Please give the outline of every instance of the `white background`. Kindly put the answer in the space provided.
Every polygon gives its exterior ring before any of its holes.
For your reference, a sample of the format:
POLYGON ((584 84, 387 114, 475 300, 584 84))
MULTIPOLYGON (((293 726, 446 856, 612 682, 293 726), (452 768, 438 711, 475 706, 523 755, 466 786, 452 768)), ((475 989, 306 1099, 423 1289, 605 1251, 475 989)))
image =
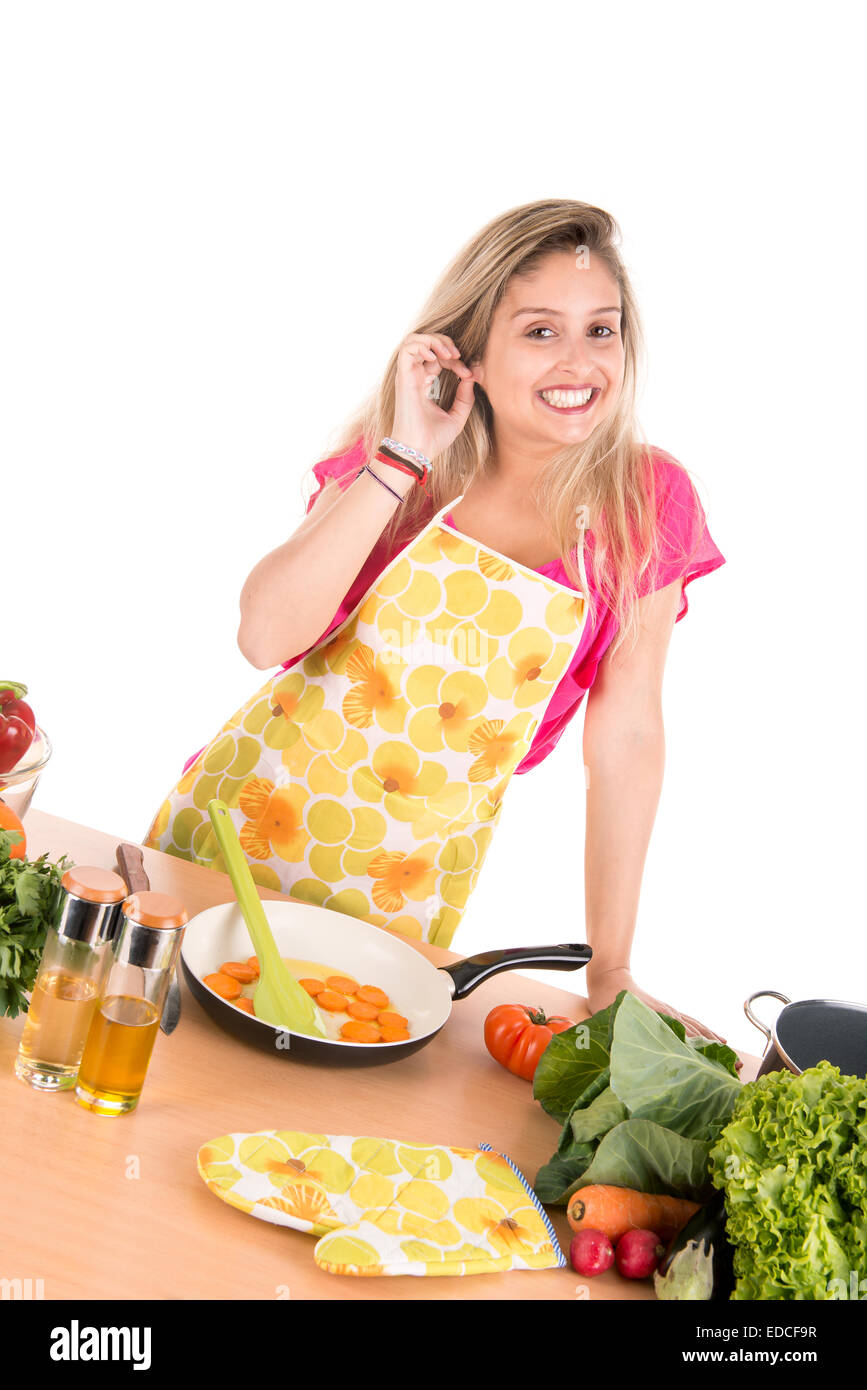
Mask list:
MULTIPOLYGON (((689 586, 690 612, 675 628, 665 682, 667 773, 644 876, 633 962, 637 982, 754 1052, 762 1043, 741 1012, 745 996, 764 986, 800 997, 865 998, 863 785, 864 239, 860 45, 850 4, 633 4, 373 3, 357 7, 254 3, 96 3, 5 5, 0 45, 1 527, 4 563, 0 677, 24 680, 56 750, 34 805, 120 836, 139 840, 185 762, 264 679, 237 651, 238 593, 251 566, 292 531, 303 514, 302 478, 381 371, 446 262, 479 227, 508 207, 547 196, 580 197, 615 214, 643 312, 651 361, 640 417, 649 437, 694 472, 725 567, 689 586)), ((512 782, 501 826, 454 948, 584 939, 582 710, 547 763, 512 782)))

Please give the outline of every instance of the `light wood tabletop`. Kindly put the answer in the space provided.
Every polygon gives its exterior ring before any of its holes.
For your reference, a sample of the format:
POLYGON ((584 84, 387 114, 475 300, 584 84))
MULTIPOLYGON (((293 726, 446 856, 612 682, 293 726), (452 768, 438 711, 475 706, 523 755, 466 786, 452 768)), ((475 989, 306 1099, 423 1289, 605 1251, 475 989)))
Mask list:
MULTIPOLYGON (((556 1149, 560 1128, 532 1098, 531 1086, 497 1064, 484 1049, 483 1024, 489 1009, 502 1002, 539 1002, 548 1012, 578 1019, 588 1016, 579 973, 568 977, 574 993, 508 972, 492 978, 455 1006, 445 1028, 419 1052, 389 1065, 347 1069, 321 1066, 257 1050, 222 1031, 181 983, 182 1017, 174 1034, 158 1036, 140 1104, 134 1112, 114 1119, 94 1115, 77 1104, 72 1093, 39 1094, 15 1077, 13 1067, 24 1018, 0 1020, 0 1092, 3 1114, 0 1171, 5 1211, 0 1227, 0 1279, 40 1280, 44 1299, 246 1299, 601 1300, 654 1298, 650 1282, 631 1283, 612 1271, 585 1282, 569 1268, 446 1278, 355 1278, 324 1273, 312 1261, 314 1237, 254 1219, 217 1199, 197 1172, 196 1155, 202 1143, 227 1133, 281 1128, 334 1134, 373 1135, 435 1145, 474 1146, 484 1141, 510 1157, 530 1182, 556 1149)), ((118 837, 32 810, 26 819, 27 854, 114 868, 118 837)), ((227 876, 152 850, 143 850, 152 888, 179 897, 191 915, 234 896, 227 876)), ((548 1208, 566 1258, 570 1234, 563 1209, 548 1208)), ((413 942, 437 966, 459 958, 453 953, 413 942)), ((743 1080, 754 1076, 759 1060, 744 1054, 743 1080)), ((262 889, 265 900, 282 896, 262 889)))

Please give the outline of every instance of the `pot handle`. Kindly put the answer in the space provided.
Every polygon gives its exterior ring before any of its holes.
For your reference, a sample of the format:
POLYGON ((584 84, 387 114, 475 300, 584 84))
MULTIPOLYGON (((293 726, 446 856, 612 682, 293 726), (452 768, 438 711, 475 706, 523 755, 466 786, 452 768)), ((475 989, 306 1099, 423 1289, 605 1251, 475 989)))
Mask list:
POLYGON ((500 972, 526 966, 555 970, 575 970, 587 964, 593 954, 591 948, 585 944, 560 944, 560 945, 492 950, 469 957, 439 968, 451 978, 452 998, 456 1001, 464 998, 487 979, 500 972))
POLYGON ((744 1004, 744 1010, 747 1017, 752 1024, 765 1034, 766 1040, 771 1041, 771 1033, 769 1028, 757 1018, 750 1007, 755 1000, 764 997, 773 997, 781 1001, 785 1006, 793 1002, 786 996, 773 990, 762 990, 751 995, 744 1004))

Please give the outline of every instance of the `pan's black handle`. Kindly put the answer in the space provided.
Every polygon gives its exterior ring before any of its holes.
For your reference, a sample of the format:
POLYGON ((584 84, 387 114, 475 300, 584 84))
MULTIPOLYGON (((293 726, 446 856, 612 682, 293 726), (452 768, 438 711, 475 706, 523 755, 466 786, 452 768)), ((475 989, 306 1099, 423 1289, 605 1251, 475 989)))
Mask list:
POLYGON ((593 953, 587 944, 561 944, 550 946, 538 946, 487 951, 440 968, 452 978, 452 997, 456 1001, 464 998, 487 979, 500 972, 526 966, 555 970, 575 970, 587 964, 593 953))

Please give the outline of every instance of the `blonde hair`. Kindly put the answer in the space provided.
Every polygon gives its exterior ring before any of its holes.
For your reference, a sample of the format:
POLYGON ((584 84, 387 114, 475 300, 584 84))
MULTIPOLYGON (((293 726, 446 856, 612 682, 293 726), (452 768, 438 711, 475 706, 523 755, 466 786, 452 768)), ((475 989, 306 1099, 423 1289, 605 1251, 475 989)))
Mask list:
MULTIPOLYGON (((615 617, 619 628, 612 651, 628 638, 633 646, 638 636, 637 612, 638 580, 658 563, 657 500, 651 454, 636 417, 636 396, 645 361, 643 334, 636 300, 617 244, 622 237, 616 220, 604 210, 576 200, 552 199, 527 203, 502 213, 474 235, 446 267, 408 332, 449 335, 469 366, 484 354, 493 316, 512 278, 535 270, 541 260, 554 251, 585 252, 600 257, 619 286, 622 307, 623 381, 615 406, 586 442, 560 450, 540 471, 533 490, 534 501, 554 535, 567 576, 587 601, 592 619, 594 603, 586 577, 583 554, 585 529, 592 522, 594 586, 615 617)), ((475 474, 491 467, 494 412, 482 387, 476 383, 474 404, 462 431, 436 460, 428 483, 435 511, 466 490, 475 474)), ((331 452, 342 455, 362 442, 368 460, 391 429, 394 416, 397 347, 389 360, 380 385, 340 430, 331 452)), ((397 546, 416 534, 428 517, 431 505, 421 488, 413 488, 391 518, 382 539, 397 546)), ((449 411, 460 379, 446 368, 440 373, 438 405, 449 411)))

